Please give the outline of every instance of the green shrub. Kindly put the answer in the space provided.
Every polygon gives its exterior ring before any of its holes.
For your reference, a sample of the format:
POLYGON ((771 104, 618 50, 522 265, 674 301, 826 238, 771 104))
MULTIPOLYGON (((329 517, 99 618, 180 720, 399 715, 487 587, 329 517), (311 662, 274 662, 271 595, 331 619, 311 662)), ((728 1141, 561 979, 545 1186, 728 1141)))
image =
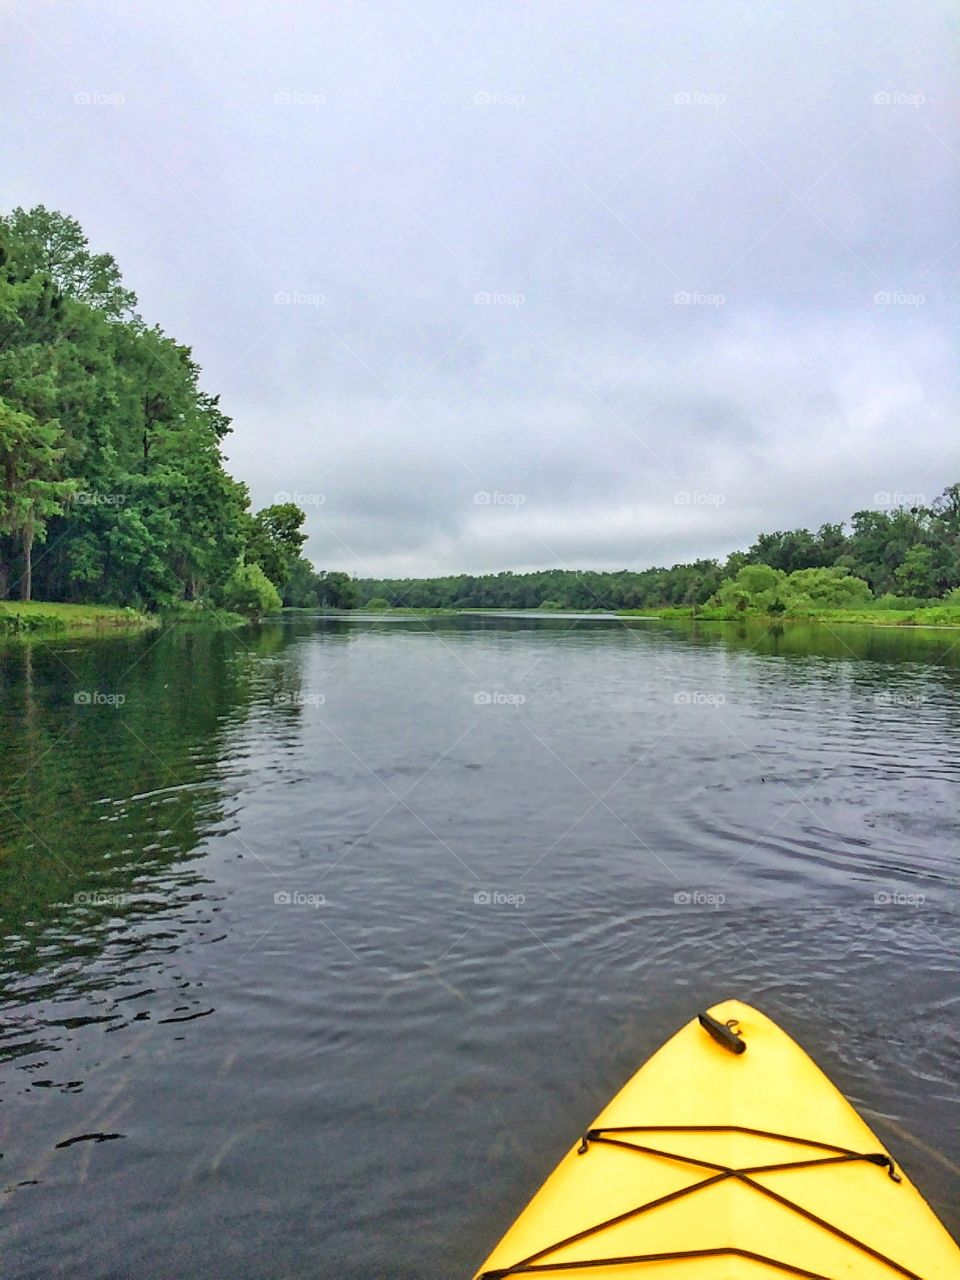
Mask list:
MULTIPOLYGON (((875 599, 874 606, 879 609, 894 610, 906 610, 921 609, 939 606, 946 602, 939 599, 931 599, 923 597, 894 595, 889 592, 875 599)), ((960 604, 960 598, 954 603, 960 604)))
POLYGON ((913 620, 916 625, 955 625, 960 624, 960 600, 952 603, 947 602, 939 606, 916 611, 913 616, 913 620))
POLYGON ((807 614, 827 608, 867 608, 872 600, 868 583, 838 567, 801 569, 789 574, 763 564, 750 564, 742 567, 735 577, 723 581, 710 604, 714 607, 737 612, 758 611, 770 613, 807 614))
POLYGON ((806 597, 815 607, 840 608, 862 608, 871 601, 872 595, 869 585, 865 580, 850 574, 842 568, 834 566, 827 568, 813 568, 798 570, 788 575, 785 584, 788 596, 806 597))
POLYGON ((248 564, 240 563, 234 569, 223 590, 223 607, 251 617, 259 617, 262 613, 279 611, 281 607, 281 598, 276 588, 258 564, 248 564))
POLYGON ((14 633, 44 630, 60 631, 66 629, 66 623, 62 617, 53 614, 31 613, 20 614, 15 612, 9 613, 0 613, 0 630, 14 633))

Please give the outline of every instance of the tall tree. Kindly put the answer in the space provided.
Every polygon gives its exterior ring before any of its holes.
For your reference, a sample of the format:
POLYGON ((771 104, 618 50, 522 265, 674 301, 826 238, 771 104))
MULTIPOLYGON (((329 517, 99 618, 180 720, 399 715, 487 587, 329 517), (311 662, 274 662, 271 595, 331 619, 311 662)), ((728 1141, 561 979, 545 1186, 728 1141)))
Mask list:
MULTIPOLYGON (((37 588, 48 598, 136 603, 154 607, 215 593, 230 574, 242 550, 247 525, 248 493, 224 469, 221 448, 231 423, 214 396, 199 389, 200 371, 189 350, 155 327, 148 329, 133 311, 135 302, 110 255, 92 253, 76 221, 39 207, 0 218, 0 394, 10 408, 43 423, 56 420, 60 427, 54 473, 42 479, 74 480, 78 498, 66 511, 49 513, 50 551, 39 561, 37 588)), ((0 534, 0 549, 6 561, 19 552, 20 539, 0 534)), ((3 509, 0 529, 16 522, 15 512, 3 509)))
POLYGON ((250 523, 245 554, 246 562, 259 564, 268 578, 279 590, 285 584, 306 540, 306 535, 301 531, 306 515, 295 503, 287 502, 266 507, 255 514, 250 523))
POLYGON ((5 219, 6 230, 15 250, 27 269, 51 280, 61 292, 102 311, 113 320, 131 316, 137 301, 134 293, 123 286, 120 271, 113 257, 106 253, 92 254, 80 224, 73 218, 39 205, 28 211, 18 207, 5 219))
MULTIPOLYGON (((21 599, 30 601, 32 593, 32 557, 34 542, 45 538, 48 518, 63 511, 63 505, 75 488, 75 481, 56 478, 56 470, 64 451, 57 447, 62 434, 56 422, 42 423, 27 413, 15 410, 0 398, 0 531, 18 540, 22 556, 21 599)), ((0 567, 0 585, 4 597, 9 589, 10 567, 0 567)))
POLYGON ((356 607, 358 600, 356 586, 352 578, 346 573, 339 571, 321 573, 320 599, 322 604, 335 608, 346 609, 351 609, 356 607))

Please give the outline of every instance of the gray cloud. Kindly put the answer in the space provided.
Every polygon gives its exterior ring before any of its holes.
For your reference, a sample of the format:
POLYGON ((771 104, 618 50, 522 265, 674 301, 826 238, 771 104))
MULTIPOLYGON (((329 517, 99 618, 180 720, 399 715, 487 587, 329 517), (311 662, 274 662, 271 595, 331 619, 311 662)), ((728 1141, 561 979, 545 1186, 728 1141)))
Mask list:
POLYGON ((42 202, 77 215, 96 246, 115 252, 148 317, 189 343, 235 421, 229 463, 263 505, 280 492, 308 494, 309 554, 320 566, 396 574, 564 565, 637 566, 729 551, 766 529, 838 518, 892 489, 931 495, 960 475, 956 433, 955 290, 957 165, 945 3, 870 14, 849 3, 773 10, 742 2, 698 6, 597 4, 330 6, 220 4, 139 6, 78 2, 65 13, 20 2, 6 8, 0 87, 7 124, 1 140, 3 206, 42 202))

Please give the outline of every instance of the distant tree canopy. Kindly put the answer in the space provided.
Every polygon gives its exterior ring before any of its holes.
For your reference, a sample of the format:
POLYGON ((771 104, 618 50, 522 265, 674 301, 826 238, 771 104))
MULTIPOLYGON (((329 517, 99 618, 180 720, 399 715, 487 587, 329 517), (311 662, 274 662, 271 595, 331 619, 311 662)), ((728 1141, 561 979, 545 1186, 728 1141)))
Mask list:
POLYGON ((298 608, 318 608, 347 609, 354 608, 358 602, 355 582, 347 573, 335 571, 317 571, 305 558, 300 558, 293 563, 287 579, 282 588, 283 606, 298 608))
POLYGON ((359 579, 356 584, 358 602, 362 607, 377 599, 395 606, 426 608, 599 609, 613 610, 727 604, 740 599, 744 608, 768 608, 801 611, 805 608, 860 607, 875 596, 895 600, 940 599, 960 587, 960 484, 952 485, 928 507, 858 510, 849 523, 824 524, 815 532, 803 528, 761 534, 747 551, 735 551, 723 562, 710 559, 639 571, 610 572, 558 569, 516 574, 508 572, 423 579, 359 579), (739 576, 751 567, 761 572, 739 576))
POLYGON ((111 255, 92 253, 77 221, 39 206, 0 217, 0 600, 10 594, 56 601, 127 604, 159 609, 183 600, 235 603, 244 613, 279 606, 279 592, 294 571, 303 545, 303 512, 290 502, 250 514, 248 488, 225 472, 221 445, 231 426, 216 397, 199 389, 200 370, 188 349, 143 321, 111 255))

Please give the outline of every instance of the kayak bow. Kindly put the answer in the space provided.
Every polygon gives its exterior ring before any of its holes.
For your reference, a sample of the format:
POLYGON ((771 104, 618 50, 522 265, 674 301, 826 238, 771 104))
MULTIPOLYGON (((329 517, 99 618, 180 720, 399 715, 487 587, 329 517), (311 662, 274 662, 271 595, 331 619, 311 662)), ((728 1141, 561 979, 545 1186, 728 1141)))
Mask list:
POLYGON ((633 1076, 556 1168, 477 1273, 477 1280, 497 1280, 526 1275, 584 1280, 769 1280, 796 1275, 816 1280, 960 1280, 960 1251, 936 1216, 860 1116, 807 1055, 787 1034, 761 1012, 737 1001, 726 1001, 688 1023, 633 1076))

